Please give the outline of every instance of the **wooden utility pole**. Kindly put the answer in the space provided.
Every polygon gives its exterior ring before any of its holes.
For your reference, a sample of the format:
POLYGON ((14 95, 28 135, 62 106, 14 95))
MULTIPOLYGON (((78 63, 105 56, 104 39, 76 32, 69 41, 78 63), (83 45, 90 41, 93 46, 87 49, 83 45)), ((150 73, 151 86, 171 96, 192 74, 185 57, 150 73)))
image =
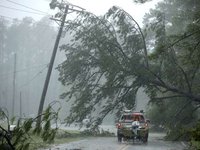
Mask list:
POLYGON ((12 117, 14 117, 15 105, 15 93, 16 79, 16 61, 17 57, 15 52, 14 57, 14 68, 13 81, 13 91, 12 104, 12 117))
POLYGON ((22 118, 22 92, 20 90, 20 118, 22 118))
POLYGON ((41 115, 43 111, 44 103, 48 87, 49 83, 52 70, 56 54, 59 43, 62 33, 66 18, 68 11, 69 5, 66 5, 63 17, 62 16, 62 20, 59 31, 57 35, 57 36, 54 47, 53 51, 49 65, 48 71, 46 77, 46 79, 44 85, 43 90, 40 101, 38 112, 38 116, 39 116, 37 120, 37 127, 40 127, 41 121, 41 115))
POLYGON ((55 9, 57 6, 60 9, 64 9, 64 13, 62 17, 62 20, 57 20, 60 21, 61 21, 61 23, 57 37, 55 43, 53 51, 49 65, 49 66, 46 78, 44 85, 43 91, 42 94, 40 101, 38 112, 38 117, 36 127, 40 127, 41 123, 41 115, 43 111, 44 103, 48 87, 52 70, 56 54, 60 39, 62 35, 62 33, 64 26, 66 18, 69 9, 70 10, 72 11, 70 13, 74 11, 77 12, 82 12, 84 9, 78 6, 67 3, 66 3, 62 1, 62 3, 57 2, 57 0, 52 0, 51 4, 50 2, 50 7, 51 9, 55 9), (70 5, 73 8, 69 8, 70 5), (74 7, 78 8, 78 9, 74 9, 74 7), (78 10, 79 8, 81 10, 78 10))

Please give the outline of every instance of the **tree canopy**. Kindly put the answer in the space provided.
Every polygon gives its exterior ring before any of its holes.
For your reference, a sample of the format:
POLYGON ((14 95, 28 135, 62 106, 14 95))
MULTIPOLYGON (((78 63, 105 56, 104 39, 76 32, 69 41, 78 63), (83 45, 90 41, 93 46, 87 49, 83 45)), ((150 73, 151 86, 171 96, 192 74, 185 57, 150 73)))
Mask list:
POLYGON ((200 103, 199 86, 199 44, 199 5, 192 0, 183 2, 179 1, 166 1, 159 3, 155 10, 152 10, 148 17, 144 20, 147 23, 145 28, 141 29, 132 17, 121 8, 114 6, 103 16, 96 16, 87 12, 79 13, 77 18, 68 22, 66 29, 72 36, 71 42, 61 46, 61 50, 65 51, 66 59, 58 68, 60 75, 59 79, 62 84, 70 88, 60 96, 68 100, 72 99, 74 102, 72 106, 70 114, 67 120, 70 123, 84 119, 89 114, 93 121, 100 123, 107 114, 114 112, 116 113, 125 108, 133 109, 135 105, 135 100, 136 94, 139 88, 143 87, 151 99, 151 101, 161 101, 165 99, 176 97, 181 98, 194 104, 196 109, 200 103), (188 15, 188 19, 184 19, 186 12, 190 9, 192 9, 188 15), (173 8, 173 15, 165 13, 171 13, 173 8), (95 110, 98 115, 93 115, 95 110), (183 24, 180 27, 176 24, 183 24))
POLYGON ((149 57, 151 60, 160 65, 163 79, 175 87, 188 94, 186 97, 173 91, 171 92, 165 91, 161 92, 157 92, 158 97, 152 97, 151 99, 153 103, 154 103, 150 109, 150 116, 155 122, 155 124, 162 124, 175 131, 171 133, 172 138, 175 139, 180 136, 174 133, 181 129, 180 127, 196 124, 197 118, 196 112, 199 108, 199 100, 195 100, 188 97, 190 95, 194 95, 199 96, 199 76, 199 27, 199 2, 191 0, 185 1, 172 1, 168 0, 158 4, 156 9, 150 11, 150 13, 146 15, 144 21, 146 25, 146 29, 152 33, 147 37, 149 45, 156 45, 149 57))

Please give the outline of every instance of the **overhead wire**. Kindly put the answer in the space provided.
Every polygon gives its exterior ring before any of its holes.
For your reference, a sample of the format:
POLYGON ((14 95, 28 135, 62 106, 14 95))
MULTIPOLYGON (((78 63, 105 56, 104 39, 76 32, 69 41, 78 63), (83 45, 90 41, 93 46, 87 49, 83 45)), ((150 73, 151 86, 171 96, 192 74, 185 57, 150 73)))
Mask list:
MULTIPOLYGON (((18 87, 20 88, 17 89, 20 89, 26 86, 35 79, 41 74, 42 74, 45 69, 49 67, 49 63, 44 66, 46 67, 44 67, 37 73, 28 81, 24 84, 18 87)), ((17 74, 17 71, 16 72, 17 74)), ((13 73, 14 73, 14 72, 13 71, 13 73)))
POLYGON ((7 76, 11 74, 22 72, 33 69, 34 68, 39 68, 39 67, 48 65, 49 63, 45 64, 32 67, 29 67, 15 71, 10 72, 8 73, 4 73, 0 74, 0 76, 7 76))
POLYGON ((19 85, 19 89, 20 89, 26 86, 35 79, 41 74, 42 74, 45 69, 49 67, 49 64, 48 64, 43 68, 36 74, 31 78, 33 79, 31 79, 27 82, 24 84, 20 86, 19 85))
POLYGON ((43 68, 36 74, 31 78, 33 79, 31 79, 27 82, 24 84, 20 86, 19 85, 19 89, 20 89, 26 86, 35 79, 41 74, 42 74, 45 69, 48 68, 49 64, 47 65, 43 68))
MULTIPOLYGON (((18 86, 18 89, 20 89, 26 86, 35 79, 47 68, 48 68, 48 65, 50 64, 48 64, 44 67, 37 73, 28 81, 20 86, 18 86)), ((6 76, 7 78, 9 77, 7 76, 6 76)))
POLYGON ((8 2, 21 6, 35 11, 49 15, 48 13, 34 8, 27 6, 23 4, 18 3, 10 0, 7 0, 8 2))
POLYGON ((45 14, 43 14, 36 12, 28 11, 20 9, 15 8, 2 5, 0 5, 0 7, 13 10, 18 11, 29 13, 32 13, 33 14, 45 16, 45 14))

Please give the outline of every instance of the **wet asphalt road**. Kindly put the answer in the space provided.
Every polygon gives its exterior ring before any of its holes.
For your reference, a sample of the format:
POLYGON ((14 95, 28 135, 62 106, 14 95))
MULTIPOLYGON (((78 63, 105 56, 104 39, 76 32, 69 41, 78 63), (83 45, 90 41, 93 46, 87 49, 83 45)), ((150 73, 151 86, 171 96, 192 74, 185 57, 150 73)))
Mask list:
POLYGON ((145 144, 137 142, 134 143, 130 141, 123 141, 122 143, 118 143, 116 137, 106 137, 90 138, 83 140, 70 143, 66 144, 59 145, 55 146, 55 145, 48 149, 45 150, 184 150, 186 149, 186 145, 182 142, 176 142, 166 141, 162 140, 164 136, 164 134, 156 133, 150 133, 149 135, 149 139, 148 144, 145 144))

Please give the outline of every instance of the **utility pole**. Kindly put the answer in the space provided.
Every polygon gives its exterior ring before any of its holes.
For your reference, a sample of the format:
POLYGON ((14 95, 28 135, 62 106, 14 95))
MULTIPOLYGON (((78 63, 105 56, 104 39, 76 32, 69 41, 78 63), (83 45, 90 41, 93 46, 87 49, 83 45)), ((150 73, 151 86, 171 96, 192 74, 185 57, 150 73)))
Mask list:
POLYGON ((17 57, 15 52, 14 57, 14 68, 13 81, 13 91, 12 104, 12 117, 14 117, 14 113, 15 103, 15 93, 16 79, 16 61, 17 57))
POLYGON ((66 17, 68 12, 68 7, 70 6, 66 5, 64 13, 61 24, 59 31, 57 35, 57 36, 54 47, 53 51, 49 65, 48 71, 46 77, 45 83, 44 84, 43 91, 41 96, 40 103, 38 111, 38 117, 39 115, 37 122, 37 127, 40 127, 41 121, 41 116, 40 116, 42 113, 44 105, 45 98, 46 96, 47 90, 49 83, 52 70, 56 54, 59 43, 63 29, 66 17))
POLYGON ((22 92, 20 90, 20 118, 22 118, 22 92))
POLYGON ((64 9, 64 13, 62 17, 61 23, 57 36, 54 47, 53 51, 49 65, 48 71, 46 77, 46 79, 44 85, 43 90, 40 101, 38 112, 38 117, 36 127, 40 127, 41 123, 41 115, 43 111, 44 104, 47 91, 49 83, 52 70, 56 54, 59 43, 61 37, 65 22, 68 11, 69 10, 82 12, 80 10, 76 10, 72 8, 69 8, 69 5, 73 7, 76 7, 82 10, 83 10, 82 8, 68 3, 64 3, 62 0, 62 3, 57 2, 57 0, 52 0, 51 4, 50 2, 50 7, 51 9, 55 9, 55 7, 58 7, 60 9, 64 9))

